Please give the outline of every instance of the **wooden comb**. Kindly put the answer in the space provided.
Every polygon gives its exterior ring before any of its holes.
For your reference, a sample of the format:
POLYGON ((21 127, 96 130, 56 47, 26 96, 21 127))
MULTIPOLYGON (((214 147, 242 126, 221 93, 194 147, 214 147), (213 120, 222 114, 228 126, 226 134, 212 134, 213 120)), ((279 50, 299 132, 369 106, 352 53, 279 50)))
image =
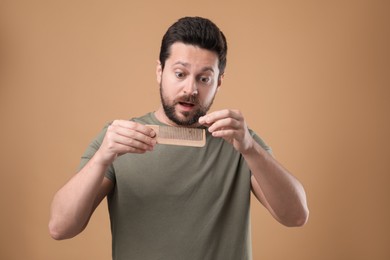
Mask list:
POLYGON ((156 133, 157 143, 161 144, 178 145, 185 146, 202 147, 206 144, 205 129, 193 128, 177 127, 157 125, 146 125, 152 128, 156 133))

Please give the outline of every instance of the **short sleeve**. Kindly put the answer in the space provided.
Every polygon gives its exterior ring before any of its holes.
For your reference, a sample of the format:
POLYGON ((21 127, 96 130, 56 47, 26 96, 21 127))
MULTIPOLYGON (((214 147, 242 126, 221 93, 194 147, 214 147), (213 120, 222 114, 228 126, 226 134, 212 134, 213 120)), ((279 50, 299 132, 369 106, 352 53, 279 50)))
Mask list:
MULTIPOLYGON (((102 130, 96 138, 91 142, 82 156, 81 159, 78 170, 81 170, 88 162, 94 155, 96 152, 100 147, 103 141, 105 135, 107 131, 109 124, 107 124, 102 130)), ((115 177, 115 173, 114 169, 112 165, 110 165, 107 169, 105 176, 113 182, 115 183, 116 178, 115 177)))
POLYGON ((266 144, 263 139, 258 136, 253 130, 249 129, 249 131, 251 135, 258 144, 266 151, 270 154, 272 155, 272 151, 271 147, 266 144))

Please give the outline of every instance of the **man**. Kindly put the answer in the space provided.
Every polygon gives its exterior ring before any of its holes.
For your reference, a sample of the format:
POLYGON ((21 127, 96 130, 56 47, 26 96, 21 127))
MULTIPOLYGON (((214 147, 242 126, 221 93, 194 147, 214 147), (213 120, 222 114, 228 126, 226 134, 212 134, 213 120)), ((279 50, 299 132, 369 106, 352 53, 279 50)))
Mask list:
POLYGON ((227 44, 224 35, 212 21, 198 17, 185 17, 173 24, 163 37, 159 60, 156 71, 157 81, 160 85, 161 105, 156 111, 131 120, 116 120, 109 124, 91 144, 82 158, 81 169, 67 184, 58 191, 53 200, 49 228, 53 239, 65 239, 75 236, 85 228, 96 207, 107 195, 113 241, 112 246, 113 259, 235 259, 251 259, 251 249, 249 211, 251 189, 262 204, 266 207, 276 220, 287 226, 300 226, 307 222, 308 214, 305 192, 301 184, 273 158, 267 145, 247 126, 240 111, 228 109, 207 113, 222 82, 226 63, 227 44), (207 129, 206 145, 202 148, 157 144, 155 131, 147 125, 164 125, 207 129))

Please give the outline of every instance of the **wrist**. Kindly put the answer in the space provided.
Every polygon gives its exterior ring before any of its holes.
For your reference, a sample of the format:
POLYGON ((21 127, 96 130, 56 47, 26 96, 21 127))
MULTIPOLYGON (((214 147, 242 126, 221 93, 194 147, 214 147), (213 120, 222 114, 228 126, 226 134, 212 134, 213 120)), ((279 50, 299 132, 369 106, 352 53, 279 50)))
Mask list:
POLYGON ((106 155, 99 149, 95 154, 91 160, 93 160, 93 163, 97 166, 105 167, 106 168, 110 165, 111 165, 113 161, 114 161, 117 156, 115 155, 110 155, 112 156, 106 155))
POLYGON ((244 156, 250 155, 251 154, 256 153, 256 144, 257 144, 255 140, 251 137, 249 137, 246 142, 243 143, 240 153, 244 156))
POLYGON ((267 153, 253 138, 252 141, 248 147, 242 152, 241 153, 244 157, 245 158, 259 158, 259 156, 264 157, 265 157, 267 153))

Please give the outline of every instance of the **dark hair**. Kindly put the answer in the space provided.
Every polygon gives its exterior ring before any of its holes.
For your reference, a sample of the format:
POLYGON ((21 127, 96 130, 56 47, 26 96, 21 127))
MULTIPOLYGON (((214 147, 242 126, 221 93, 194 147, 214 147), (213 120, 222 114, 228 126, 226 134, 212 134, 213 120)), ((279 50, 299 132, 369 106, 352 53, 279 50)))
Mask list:
POLYGON ((196 46, 214 52, 218 55, 219 64, 218 65, 221 76, 223 74, 226 66, 227 46, 226 38, 220 29, 211 21, 207 19, 199 17, 183 17, 169 27, 162 40, 159 59, 161 63, 162 69, 164 69, 166 59, 168 59, 170 55, 170 46, 176 42, 180 42, 196 46))

